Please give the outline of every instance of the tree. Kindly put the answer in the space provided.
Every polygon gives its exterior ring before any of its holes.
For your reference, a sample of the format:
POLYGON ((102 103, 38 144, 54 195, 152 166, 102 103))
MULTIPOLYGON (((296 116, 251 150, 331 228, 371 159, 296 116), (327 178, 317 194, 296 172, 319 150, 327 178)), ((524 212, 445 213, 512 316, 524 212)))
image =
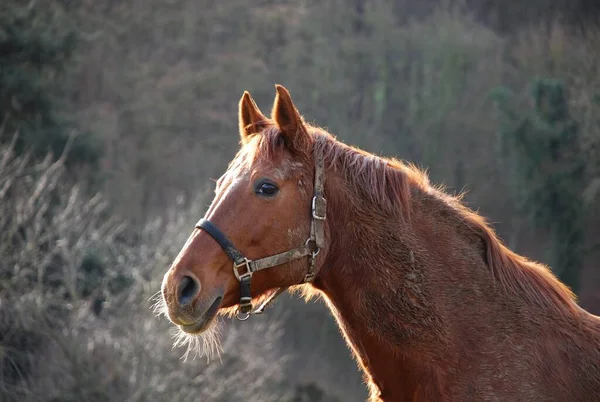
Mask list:
MULTIPOLYGON (((75 30, 68 22, 68 17, 58 1, 41 4, 29 4, 17 1, 6 1, 0 10, 0 119, 4 133, 10 134, 0 137, 0 141, 6 143, 12 140, 12 133, 18 132, 19 136, 15 148, 16 153, 22 153, 26 149, 33 149, 38 157, 42 157, 49 151, 57 155, 61 153, 75 127, 73 123, 65 117, 68 99, 64 84, 63 76, 71 61, 79 38, 75 30)), ((99 150, 92 142, 89 135, 78 135, 73 144, 67 160, 67 165, 84 162, 89 163, 96 162, 99 156, 99 150)))
POLYGON ((505 87, 496 91, 494 97, 503 113, 505 123, 500 131, 504 154, 511 169, 513 186, 522 211, 526 213, 537 228, 549 231, 552 239, 550 258, 561 279, 577 293, 583 264, 584 225, 583 216, 584 207, 583 196, 585 185, 585 160, 580 156, 579 127, 570 115, 564 85, 560 81, 549 79, 536 79, 532 86, 533 109, 523 116, 517 111, 514 102, 514 96, 505 87))

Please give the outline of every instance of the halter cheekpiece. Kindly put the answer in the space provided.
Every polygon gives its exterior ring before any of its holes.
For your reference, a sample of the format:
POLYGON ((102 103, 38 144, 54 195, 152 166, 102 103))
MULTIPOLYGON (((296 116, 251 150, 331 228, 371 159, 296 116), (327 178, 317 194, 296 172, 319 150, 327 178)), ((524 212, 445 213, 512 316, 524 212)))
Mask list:
POLYGON ((273 302, 275 298, 285 291, 289 287, 281 287, 276 290, 260 305, 253 309, 251 291, 251 280, 254 272, 279 265, 308 256, 308 269, 302 283, 311 282, 315 276, 316 257, 324 245, 324 222, 326 218, 327 201, 324 197, 324 164, 323 159, 319 152, 315 150, 314 157, 315 170, 314 185, 314 192, 311 205, 311 221, 310 234, 304 245, 281 253, 255 260, 250 260, 243 255, 219 228, 209 221, 203 218, 196 224, 196 228, 204 230, 214 239, 233 262, 233 273, 240 283, 240 300, 237 314, 237 318, 242 321, 248 319, 250 315, 261 314, 268 305, 273 302))

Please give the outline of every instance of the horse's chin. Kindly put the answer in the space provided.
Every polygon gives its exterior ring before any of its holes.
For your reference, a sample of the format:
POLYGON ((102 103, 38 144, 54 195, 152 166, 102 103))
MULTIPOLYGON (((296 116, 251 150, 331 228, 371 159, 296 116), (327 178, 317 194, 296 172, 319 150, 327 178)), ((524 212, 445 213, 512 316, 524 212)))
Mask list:
POLYGON ((205 313, 194 323, 187 325, 177 325, 174 335, 174 347, 187 347, 183 357, 186 360, 190 353, 194 353, 194 358, 205 355, 210 360, 215 354, 220 356, 220 335, 218 328, 217 316, 222 302, 222 297, 217 297, 205 313))
POLYGON ((213 317, 205 323, 202 328, 194 332, 187 332, 183 330, 181 326, 176 326, 173 333, 174 341, 173 347, 183 347, 186 349, 183 356, 184 361, 193 353, 193 358, 206 356, 207 360, 212 359, 216 355, 220 357, 221 347, 221 343, 219 327, 216 317, 213 317))

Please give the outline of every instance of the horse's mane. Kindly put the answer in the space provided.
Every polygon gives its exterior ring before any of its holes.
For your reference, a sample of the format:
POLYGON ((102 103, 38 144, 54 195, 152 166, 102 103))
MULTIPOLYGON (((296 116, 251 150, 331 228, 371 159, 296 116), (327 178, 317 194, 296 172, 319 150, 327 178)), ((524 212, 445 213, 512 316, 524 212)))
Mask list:
POLYGON ((576 311, 575 296, 572 291, 555 277, 550 268, 542 264, 530 260, 510 250, 499 238, 495 232, 482 216, 472 211, 463 204, 458 197, 452 197, 443 193, 437 195, 442 199, 455 211, 470 230, 481 238, 485 246, 486 261, 494 276, 507 291, 522 295, 527 300, 540 306, 546 307, 558 313, 572 312, 576 311))
MULTIPOLYGON (((453 196, 446 193, 442 189, 431 185, 426 172, 413 165, 391 158, 380 157, 340 142, 324 130, 309 126, 315 148, 320 148, 324 157, 326 166, 332 166, 344 174, 348 185, 353 187, 353 191, 359 192, 383 210, 396 211, 409 222, 410 218, 412 189, 432 195, 441 201, 456 214, 469 230, 480 238, 484 244, 486 261, 494 277, 506 291, 521 295, 528 301, 560 313, 572 312, 576 309, 575 298, 571 290, 559 281, 547 266, 529 260, 506 247, 483 217, 465 206, 462 202, 462 195, 453 196)), ((280 132, 276 127, 269 127, 257 137, 255 156, 270 158, 281 149, 280 132)))

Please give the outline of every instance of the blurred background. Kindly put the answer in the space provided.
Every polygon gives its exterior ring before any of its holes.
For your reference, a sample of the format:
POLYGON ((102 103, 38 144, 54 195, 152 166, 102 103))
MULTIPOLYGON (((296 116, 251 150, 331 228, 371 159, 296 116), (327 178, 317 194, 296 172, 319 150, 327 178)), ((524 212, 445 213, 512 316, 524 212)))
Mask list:
POLYGON ((150 308, 162 276, 212 199, 213 185, 238 148, 237 105, 244 90, 250 91, 263 111, 270 112, 277 82, 287 87, 307 120, 325 127, 344 141, 380 155, 400 157, 428 169, 434 183, 446 185, 449 192, 467 191, 466 203, 487 216, 506 243, 517 252, 548 264, 577 293, 582 307, 600 314, 600 27, 600 3, 593 0, 348 0, 251 1, 181 0, 3 0, 0 6, 0 401, 363 401, 367 395, 361 376, 331 316, 321 301, 306 304, 295 296, 283 296, 267 314, 245 322, 222 322, 223 353, 217 359, 181 359, 186 348, 172 348, 171 328, 164 317, 156 318, 150 308))

